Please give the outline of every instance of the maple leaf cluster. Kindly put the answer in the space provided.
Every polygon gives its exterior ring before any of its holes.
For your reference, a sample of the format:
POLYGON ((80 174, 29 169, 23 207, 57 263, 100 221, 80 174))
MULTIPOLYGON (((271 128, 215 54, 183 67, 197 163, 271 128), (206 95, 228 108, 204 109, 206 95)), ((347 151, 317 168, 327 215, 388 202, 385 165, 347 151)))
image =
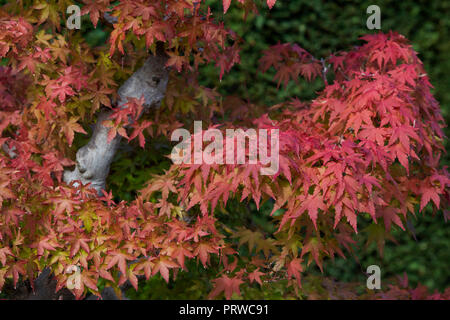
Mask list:
POLYGON ((0 104, 3 110, 7 111, 11 111, 22 108, 26 102, 26 97, 23 93, 27 91, 30 81, 27 76, 11 68, 7 67, 0 67, 0 90, 2 93, 0 104))
MULTIPOLYGON (((256 243, 267 264, 250 260, 250 271, 245 267, 235 269, 236 279, 255 279, 251 269, 277 272, 284 266, 288 277, 296 280, 300 286, 303 259, 308 258, 307 265, 313 261, 322 269, 323 259, 337 255, 345 257, 344 250, 352 251, 351 247, 355 242, 351 235, 358 232, 357 221, 359 216, 368 217, 388 233, 393 223, 403 229, 408 214, 415 215, 417 206, 420 212, 429 202, 436 208, 441 208, 441 199, 448 204, 450 179, 446 169, 439 169, 439 158, 443 150, 443 121, 437 102, 430 93, 431 86, 420 61, 404 37, 395 33, 364 36, 366 43, 350 52, 341 52, 328 58, 326 62, 332 64, 336 74, 333 83, 326 86, 307 107, 297 101, 287 103, 282 112, 271 119, 266 115, 253 120, 254 127, 267 129, 275 128, 280 130, 279 170, 274 176, 259 176, 260 164, 228 165, 205 164, 176 166, 172 184, 181 186, 177 190, 177 203, 184 203, 187 210, 198 205, 203 215, 212 215, 217 206, 225 207, 229 198, 236 197, 241 201, 252 200, 258 206, 269 198, 274 201, 273 213, 280 209, 285 213, 273 219, 279 230, 271 238, 250 230, 235 233, 241 244, 247 242, 251 251, 256 243), (272 263, 274 268, 267 267, 272 263)), ((282 57, 292 52, 291 46, 277 44, 261 60, 264 70, 281 63, 282 57)), ((294 46, 297 64, 303 64, 302 55, 310 63, 318 62, 305 51, 294 46)), ((217 285, 220 289, 228 282, 227 288, 234 286, 227 277, 218 279, 217 285)), ((289 77, 298 77, 301 73, 292 74, 292 65, 289 77)), ((305 77, 310 79, 308 72, 305 77)))
POLYGON ((322 67, 321 62, 316 59, 308 52, 296 44, 285 43, 276 45, 265 51, 263 56, 260 60, 260 65, 263 72, 266 72, 270 67, 274 67, 277 71, 273 79, 278 81, 278 87, 282 82, 285 87, 290 80, 298 80, 299 76, 305 77, 309 81, 314 80, 314 78, 322 73, 322 67))
MULTIPOLYGON (((269 108, 231 97, 223 97, 214 89, 200 85, 198 79, 200 64, 216 63, 219 79, 239 61, 239 37, 216 19, 202 1, 85 0, 81 14, 88 14, 94 27, 108 13, 117 20, 110 28, 110 39, 107 45, 90 48, 76 31, 68 31, 60 26, 68 0, 58 0, 49 4, 38 1, 7 3, 0 12, 0 56, 6 63, 0 70, 0 291, 7 281, 34 280, 44 268, 50 268, 57 281, 57 290, 66 286, 69 275, 66 271, 71 265, 81 266, 81 288, 72 290, 78 299, 91 293, 99 296, 99 279, 118 290, 127 281, 137 289, 139 278, 149 278, 158 274, 167 282, 179 272, 187 272, 186 259, 196 259, 203 267, 213 267, 217 274, 210 297, 240 295, 240 285, 247 282, 263 287, 270 282, 285 278, 297 290, 307 266, 313 262, 322 270, 324 259, 352 252, 359 219, 369 219, 382 230, 378 237, 387 235, 394 224, 403 229, 408 215, 429 206, 438 209, 448 204, 450 180, 447 170, 438 165, 443 150, 443 121, 438 104, 430 92, 431 85, 422 64, 406 39, 395 33, 369 35, 362 38, 364 45, 319 60, 296 44, 278 44, 263 52, 260 62, 263 72, 274 67, 279 87, 302 76, 309 80, 323 78, 324 87, 312 102, 288 101, 269 108), (113 108, 111 117, 102 124, 110 128, 108 140, 112 140, 117 134, 131 141, 137 138, 141 147, 145 149, 147 136, 169 136, 175 128, 192 126, 193 120, 204 120, 209 126, 223 130, 231 128, 279 129, 279 171, 271 176, 260 176, 261 164, 219 164, 173 165, 163 174, 151 177, 134 201, 115 203, 112 194, 106 192, 100 197, 88 186, 62 183, 62 172, 74 164, 76 134, 83 135, 102 107, 113 108), (165 98, 160 107, 142 114, 144 99, 132 99, 124 106, 117 108, 117 89, 147 56, 161 45, 168 57, 169 81, 165 98), (255 203, 258 209, 265 200, 274 203, 271 221, 277 232, 269 233, 244 226, 236 231, 224 225, 217 212, 224 209, 231 199, 255 203), (246 258, 237 254, 241 246, 247 246, 252 255, 246 258)), ((254 8, 254 2, 238 0, 237 4, 248 10, 254 8)), ((396 296, 419 295, 406 289, 394 290, 396 296)), ((232 2, 224 0, 224 12, 232 2)), ((266 3, 271 8, 276 2, 271 0, 266 3)))

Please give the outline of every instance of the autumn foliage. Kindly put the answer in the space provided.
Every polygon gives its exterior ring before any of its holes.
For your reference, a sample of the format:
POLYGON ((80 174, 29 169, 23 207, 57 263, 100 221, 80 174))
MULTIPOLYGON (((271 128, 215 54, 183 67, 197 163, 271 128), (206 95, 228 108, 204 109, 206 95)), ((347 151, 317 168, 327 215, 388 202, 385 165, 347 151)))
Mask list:
MULTIPOLYGON (((430 92, 432 86, 420 60, 406 39, 395 32, 370 34, 362 37, 360 46, 322 58, 314 57, 296 43, 276 44, 261 54, 260 65, 262 72, 272 68, 277 72, 274 81, 283 91, 283 86, 302 77, 308 80, 322 78, 323 88, 312 101, 289 100, 270 107, 239 103, 221 96, 216 89, 201 86, 197 78, 200 65, 215 63, 220 79, 239 61, 239 37, 216 19, 202 1, 83 0, 82 12, 96 26, 107 11, 116 18, 107 44, 94 48, 88 46, 77 30, 68 30, 64 24, 69 0, 53 1, 12 1, 0 9, 0 92, 0 235, 0 291, 6 281, 33 280, 46 267, 51 268, 60 289, 66 287, 68 266, 80 265, 82 286, 72 291, 78 299, 90 294, 99 295, 99 280, 117 289, 128 280, 138 290, 138 278, 149 278, 159 274, 168 282, 175 281, 178 272, 188 272, 185 262, 192 259, 217 271, 210 297, 239 295, 242 283, 255 283, 262 286, 278 279, 289 279, 289 285, 300 290, 306 265, 315 264, 322 270, 324 259, 351 256, 360 219, 370 221, 374 227, 373 240, 381 245, 394 225, 404 229, 407 217, 423 211, 426 206, 444 210, 450 199, 450 175, 438 164, 443 151, 443 120, 438 103, 430 92), (173 130, 180 127, 191 129, 195 119, 217 128, 275 128, 280 130, 279 171, 271 176, 259 175, 260 164, 193 164, 173 165, 164 174, 151 177, 134 201, 115 203, 111 191, 100 197, 88 186, 67 185, 62 180, 63 171, 74 165, 74 137, 86 135, 100 108, 116 108, 117 89, 160 44, 167 55, 170 78, 165 99, 159 109, 150 111, 138 120, 143 100, 130 101, 126 109, 117 109, 108 123, 112 140, 116 133, 146 149, 146 140, 163 135, 169 137, 173 130), (272 222, 276 231, 271 235, 243 224, 239 230, 229 229, 216 215, 231 199, 260 205, 268 200, 273 202, 272 222), (249 257, 238 256, 239 246, 247 246, 253 254, 249 257)), ((449 298, 449 292, 429 296, 424 288, 409 289, 405 278, 399 285, 363 298, 449 298)), ((232 3, 247 12, 255 9, 252 1, 239 0, 232 3)), ((320 298, 351 297, 331 290, 320 298)), ((223 0, 225 13, 231 1, 223 0)), ((270 9, 276 1, 266 1, 270 9)))

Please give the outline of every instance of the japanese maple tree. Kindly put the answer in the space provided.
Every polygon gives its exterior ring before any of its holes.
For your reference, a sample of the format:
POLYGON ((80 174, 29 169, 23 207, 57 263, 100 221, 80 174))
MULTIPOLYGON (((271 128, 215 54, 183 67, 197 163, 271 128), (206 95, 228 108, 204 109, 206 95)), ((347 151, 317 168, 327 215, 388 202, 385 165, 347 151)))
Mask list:
MULTIPOLYGON (((450 178, 446 168, 440 168, 439 161, 444 149, 443 120, 439 106, 430 91, 432 86, 420 60, 405 37, 394 32, 370 34, 362 37, 362 45, 324 57, 314 57, 297 43, 277 43, 261 54, 260 67, 262 73, 272 68, 276 71, 274 80, 281 90, 291 81, 321 79, 324 87, 312 101, 288 100, 273 106, 226 104, 216 89, 199 84, 199 66, 215 63, 221 80, 234 65, 240 64, 239 47, 242 39, 214 16, 203 1, 85 0, 80 3, 82 16, 87 14, 95 28, 100 21, 110 29, 108 44, 93 48, 88 46, 79 31, 66 28, 66 9, 74 1, 12 1, 0 8, 0 146, 0 291, 9 280, 15 287, 20 281, 28 280, 36 295, 39 276, 45 270, 54 281, 55 297, 69 284, 69 266, 80 266, 80 285, 69 290, 79 299, 92 295, 101 296, 100 285, 113 288, 119 297, 124 284, 129 282, 137 291, 139 279, 161 275, 166 282, 175 281, 178 272, 189 272, 185 261, 193 260, 216 271, 209 298, 239 296, 242 283, 255 283, 264 290, 264 284, 286 278, 294 290, 300 290, 307 265, 314 263, 322 270, 324 259, 351 255, 358 233, 358 219, 368 220, 377 228, 373 238, 381 247, 394 225, 404 229, 407 217, 425 208, 446 209, 450 199, 450 178), (150 139, 171 134, 176 128, 192 129, 195 119, 220 130, 228 128, 279 129, 279 170, 273 175, 260 175, 261 164, 174 164, 163 174, 151 176, 134 201, 116 203, 106 183, 110 165, 120 144, 136 140, 139 147, 146 148, 150 139), (275 231, 271 234, 245 225, 238 229, 227 227, 216 212, 225 208, 231 199, 260 205, 268 200, 274 204, 271 220, 275 231), (78 150, 74 142, 80 134, 91 140, 78 150), (239 256, 238 249, 245 245, 254 255, 239 256)), ((422 287, 410 289, 406 278, 387 290, 365 295, 360 298, 450 298, 450 291, 430 295, 422 287)), ((254 0, 222 0, 225 14, 231 5, 241 6, 244 14, 257 10, 254 0)), ((322 298, 337 297, 348 298, 352 290, 345 286, 330 288, 322 298)), ((267 0, 268 11, 276 0, 267 0)))

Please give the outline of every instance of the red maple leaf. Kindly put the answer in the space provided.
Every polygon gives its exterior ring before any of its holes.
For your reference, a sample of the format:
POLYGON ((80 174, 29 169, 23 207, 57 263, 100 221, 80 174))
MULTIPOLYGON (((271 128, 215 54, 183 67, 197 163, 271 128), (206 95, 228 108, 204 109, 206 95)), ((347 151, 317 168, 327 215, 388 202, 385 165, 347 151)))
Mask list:
POLYGON ((205 242, 201 242, 197 247, 194 252, 194 255, 199 257, 199 258, 205 268, 207 265, 208 260, 209 256, 209 253, 217 253, 217 251, 214 247, 214 246, 209 243, 205 242))
POLYGON ((248 274, 249 279, 251 283, 254 282, 256 282, 262 286, 261 276, 265 275, 264 274, 264 273, 259 271, 259 267, 252 272, 248 274))
POLYGON ((291 277, 293 276, 297 281, 298 285, 301 286, 301 274, 303 271, 303 267, 301 263, 304 261, 300 258, 294 258, 296 259, 292 259, 288 264, 287 269, 288 276, 291 277))
POLYGON ((230 278, 225 275, 221 275, 223 276, 219 278, 212 281, 216 284, 213 290, 210 294, 209 297, 212 299, 219 295, 222 292, 224 292, 226 299, 231 299, 233 293, 240 295, 240 290, 239 286, 244 282, 239 278, 235 277, 234 278, 230 278))
POLYGON ((68 122, 67 121, 62 129, 61 129, 64 133, 66 137, 67 141, 70 147, 72 145, 74 137, 74 132, 77 132, 87 134, 85 130, 81 127, 81 125, 77 123, 78 119, 78 117, 71 117, 68 122))
POLYGON ((168 258, 163 257, 159 257, 156 261, 153 268, 152 273, 152 275, 155 275, 159 271, 164 280, 168 283, 169 281, 169 269, 171 268, 175 268, 179 267, 177 263, 173 261, 168 258))

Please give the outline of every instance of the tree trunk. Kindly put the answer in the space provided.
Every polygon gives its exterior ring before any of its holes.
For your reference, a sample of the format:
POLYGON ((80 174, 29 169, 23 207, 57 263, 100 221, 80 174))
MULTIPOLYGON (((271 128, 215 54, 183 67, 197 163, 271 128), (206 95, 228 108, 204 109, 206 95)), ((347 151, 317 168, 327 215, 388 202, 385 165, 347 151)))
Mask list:
MULTIPOLYGON (((102 113, 98 118, 93 134, 88 144, 79 149, 76 155, 76 168, 72 171, 65 171, 64 176, 64 182, 69 183, 78 180, 84 184, 91 183, 91 186, 96 189, 99 194, 106 186, 106 179, 108 175, 110 166, 121 139, 118 134, 109 144, 107 138, 109 128, 102 125, 102 122, 107 119, 110 113, 102 113)), ((153 107, 159 107, 161 100, 164 98, 168 80, 168 72, 165 67, 167 57, 161 53, 148 58, 142 67, 135 72, 118 90, 119 97, 117 107, 122 108, 129 98, 133 98, 140 99, 143 95, 145 99, 144 110, 153 107)))

